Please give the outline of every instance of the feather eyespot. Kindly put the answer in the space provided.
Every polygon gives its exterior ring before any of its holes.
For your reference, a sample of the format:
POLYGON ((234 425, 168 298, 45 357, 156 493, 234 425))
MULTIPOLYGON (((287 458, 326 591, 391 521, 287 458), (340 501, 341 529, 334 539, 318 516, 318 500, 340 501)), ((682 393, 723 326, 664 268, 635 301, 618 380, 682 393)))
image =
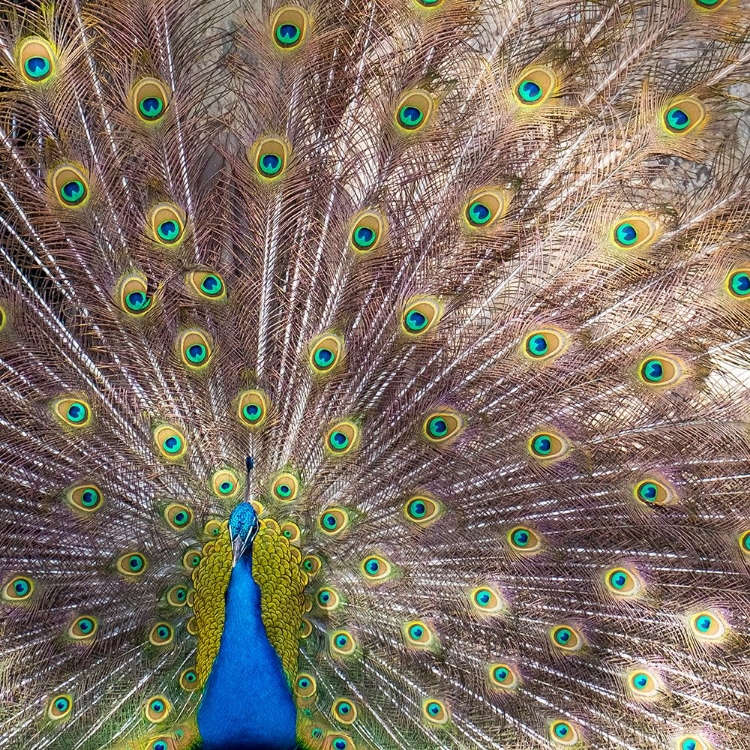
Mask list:
POLYGON ((238 406, 238 416, 241 423, 247 427, 254 429, 261 427, 266 420, 268 413, 268 402, 264 392, 257 390, 250 390, 240 394, 238 406))
POLYGON ((504 602, 500 594, 492 588, 488 586, 483 586, 471 590, 469 594, 469 599, 473 609, 477 613, 481 615, 492 615, 501 612, 504 606, 504 602))
POLYGON ((635 498, 641 503, 645 505, 658 505, 662 506, 671 504, 676 501, 676 494, 672 488, 663 481, 652 478, 647 478, 636 485, 633 490, 635 498))
POLYGON ((47 711, 47 716, 51 721, 56 721, 68 718, 72 712, 73 706, 73 697, 69 694, 60 694, 51 698, 48 704, 47 711))
POLYGON ((469 229, 475 231, 485 230, 489 228, 505 215, 508 207, 508 197, 504 191, 492 188, 484 188, 472 194, 466 204, 464 210, 464 220, 469 229))
POLYGON ((406 133, 412 133, 420 130, 426 126, 432 116, 435 105, 433 97, 427 91, 416 89, 402 95, 397 105, 395 113, 395 122, 399 131, 406 133))
POLYGON ((553 72, 545 67, 538 66, 529 69, 521 75, 520 79, 514 88, 514 95, 518 103, 526 107, 537 106, 545 102, 555 90, 557 79, 553 72))
POLYGON ((240 480, 236 472, 231 469, 220 469, 212 475, 210 484, 213 493, 219 497, 226 498, 230 498, 236 496, 241 486, 240 480))
POLYGON ((404 506, 404 514, 407 520, 422 526, 426 526, 441 516, 444 510, 442 504, 432 498, 422 495, 418 495, 408 499, 404 506))
POLYGON ((191 692, 197 689, 199 686, 197 673, 194 668, 190 667, 182 672, 179 680, 181 688, 186 691, 191 692))
POLYGON ((188 603, 189 591, 186 586, 178 584, 172 587, 167 591, 166 598, 168 604, 174 607, 183 607, 188 603))
POLYGON ((572 626, 566 625, 558 625, 553 628, 550 633, 550 637, 553 645, 562 650, 568 652, 573 652, 578 651, 583 647, 584 643, 583 637, 577 629, 572 626))
POLYGON ((549 430, 537 433, 530 438, 527 445, 529 451, 532 456, 542 462, 551 461, 561 458, 569 451, 570 446, 567 440, 562 434, 549 430))
POLYGON ((549 734, 552 741, 557 745, 570 746, 575 745, 579 740, 578 732, 571 723, 564 720, 556 720, 551 723, 549 729, 549 734))
POLYGON ((14 602, 19 602, 28 600, 34 592, 34 580, 26 576, 16 576, 9 581, 3 588, 2 596, 5 601, 14 602))
POLYGON ((210 519, 204 526, 203 531, 204 535, 211 538, 215 538, 219 536, 221 532, 222 528, 222 523, 215 519, 210 519))
POLYGON ((746 555, 750 555, 750 530, 748 530, 739 535, 739 544, 741 552, 746 555))
POLYGON ((491 686, 503 690, 512 690, 516 688, 520 681, 516 671, 510 665, 503 663, 489 665, 489 677, 491 686))
POLYGON ((173 529, 177 531, 181 531, 189 527, 193 520, 193 513, 191 509, 184 505, 177 503, 170 503, 165 508, 163 512, 163 516, 168 525, 173 529))
POLYGON ((156 78, 144 78, 137 82, 131 90, 131 104, 136 115, 142 122, 151 124, 159 122, 165 115, 169 102, 169 96, 166 86, 156 78))
POLYGON ((82 169, 71 164, 66 164, 55 169, 51 177, 51 182, 55 194, 60 204, 66 208, 80 208, 85 205, 89 197, 89 187, 88 178, 82 169))
POLYGON ((557 357, 565 350, 567 343, 566 337, 561 332, 549 329, 533 331, 525 337, 523 345, 523 353, 527 359, 537 362, 544 362, 549 361, 557 357))
POLYGON ((676 384, 683 375, 683 369, 679 361, 673 358, 661 355, 657 356, 655 355, 646 358, 641 362, 638 368, 638 375, 641 381, 646 385, 658 387, 662 387, 676 384))
POLYGON ((385 236, 387 225, 384 217, 376 211, 364 211, 357 214, 351 221, 349 233, 349 243, 352 250, 361 254, 373 252, 382 242, 385 236))
POLYGON ((328 452, 335 456, 342 456, 352 451, 358 444, 360 433, 359 427, 353 422, 346 420, 338 423, 330 428, 326 435, 325 442, 325 446, 328 452))
POLYGON ((68 503, 76 509, 86 513, 90 513, 101 509, 104 502, 102 491, 96 486, 92 484, 77 485, 68 490, 66 496, 68 503))
POLYGON ((351 738, 336 734, 332 734, 327 737, 322 750, 356 750, 356 747, 351 738))
POLYGON ((627 683, 628 687, 634 696, 638 698, 653 698, 658 695, 660 688, 660 684, 658 679, 655 675, 648 671, 643 669, 638 669, 627 674, 627 683))
POLYGON ((199 371, 205 368, 209 363, 213 354, 212 345, 206 333, 197 329, 190 329, 182 332, 179 338, 179 353, 183 364, 191 370, 195 371, 199 371))
POLYGON ((153 432, 154 440, 157 448, 163 457, 171 461, 179 460, 184 454, 186 450, 186 442, 182 433, 172 426, 166 425, 160 425, 153 432))
POLYGON ((663 123, 667 131, 671 134, 675 134, 684 135, 701 126, 706 118, 706 110, 702 103, 696 99, 689 97, 684 97, 677 100, 672 101, 668 108, 663 112, 663 123))
MULTIPOLYGON (((697 6, 701 9, 706 10, 715 10, 725 2, 725 0, 693 0, 697 6)), ((693 750, 690 748, 680 748, 680 750, 693 750)), ((702 748, 697 748, 697 750, 702 750, 702 748)))
POLYGON ((702 738, 696 735, 693 734, 684 736, 678 738, 675 746, 677 750, 711 750, 711 746, 702 738))
POLYGON ((137 273, 133 273, 127 275, 121 279, 118 285, 118 289, 117 298, 121 309, 130 316, 138 317, 143 315, 151 309, 153 299, 148 290, 148 281, 144 275, 137 273))
POLYGON ((280 525, 280 532, 283 537, 289 540, 290 544, 299 546, 301 537, 301 531, 298 525, 291 521, 286 521, 280 525))
POLYGON ((250 150, 250 160, 259 178, 266 182, 274 181, 283 175, 287 167, 290 150, 285 141, 274 137, 259 138, 250 150))
POLYGON ((316 602, 319 608, 324 611, 329 612, 337 610, 341 606, 342 602, 340 595, 333 589, 328 587, 319 590, 316 596, 316 602))
POLYGON ((348 725, 353 724, 357 717, 357 708, 355 702, 343 698, 339 698, 333 702, 331 711, 334 719, 344 724, 348 725))
POLYGON ((221 300, 226 299, 226 286, 221 276, 212 271, 199 270, 191 272, 186 277, 189 288, 199 297, 211 301, 221 300))
POLYGON ((525 526, 518 526, 511 529, 507 534, 507 539, 510 546, 514 551, 523 554, 533 554, 537 552, 541 549, 542 543, 541 537, 533 530, 525 526))
POLYGON ((196 617, 192 617, 187 620, 186 625, 186 629, 189 634, 193 636, 196 636, 198 632, 198 625, 196 617))
POLYGON ((191 548, 191 549, 186 550, 182 557, 182 566, 191 573, 199 565, 202 559, 202 555, 200 550, 191 548))
POLYGON ((273 495, 276 500, 280 502, 291 502, 296 499, 299 489, 299 482, 295 476, 287 471, 278 475, 272 484, 271 489, 273 495))
POLYGON ((462 430, 464 426, 464 421, 461 415, 452 410, 444 409, 428 415, 423 422, 422 431, 423 436, 431 443, 440 444, 447 443, 456 437, 462 430))
POLYGON ((90 406, 84 400, 70 397, 66 397, 57 400, 53 404, 53 412, 63 424, 77 429, 85 427, 91 422, 92 415, 90 406))
POLYGON ((727 626, 722 617, 717 613, 709 611, 702 611, 691 616, 689 622, 692 633, 699 641, 717 641, 723 638, 727 630, 727 626))
POLYGON ((129 552, 120 556, 117 561, 117 570, 124 575, 131 577, 136 577, 142 575, 145 571, 147 567, 147 560, 143 554, 136 552, 129 552))
POLYGON ((307 32, 308 22, 306 13, 300 7, 286 7, 277 11, 272 20, 273 38, 274 43, 278 49, 286 51, 298 48, 303 42, 307 32))
POLYGON ((320 570, 322 566, 322 560, 318 555, 311 554, 304 556, 301 562, 301 566, 308 576, 308 580, 312 580, 320 570))
POLYGON ((738 299, 747 299, 750 295, 750 269, 738 269, 730 273, 726 280, 726 289, 730 295, 738 299))
POLYGON ((39 84, 49 80, 53 77, 56 71, 56 57, 50 43, 40 37, 32 36, 22 40, 18 50, 18 59, 21 74, 26 82, 34 84, 39 84))
POLYGON ((418 7, 431 10, 439 7, 443 4, 444 0, 414 0, 418 7))
POLYGON ((424 335, 435 327, 439 321, 441 316, 441 308, 437 301, 429 297, 414 298, 408 302, 401 319, 401 326, 403 333, 412 338, 424 335))
POLYGON ((158 737, 152 741, 147 750, 174 750, 172 740, 167 737, 158 737))
POLYGON ((344 344, 343 340, 340 336, 328 333, 316 338, 312 343, 310 349, 309 361, 312 369, 317 375, 326 374, 334 370, 342 361, 344 354, 344 344))
POLYGON ((439 725, 444 725, 448 723, 450 717, 448 708, 446 704, 439 700, 434 698, 428 698, 423 701, 422 709, 424 717, 431 723, 439 725))
POLYGON ((642 584, 636 573, 625 568, 617 567, 607 571, 605 575, 605 584, 608 591, 616 597, 637 597, 642 591, 642 584))
POLYGON ((68 627, 68 634, 70 638, 80 641, 89 640, 94 636, 98 629, 98 620, 90 616, 80 616, 68 627))
POLYGON ((153 626, 149 634, 149 642, 155 646, 165 646, 171 644, 173 640, 174 634, 173 628, 167 623, 163 622, 159 622, 153 626))
POLYGON ((338 630, 330 634, 330 648, 334 655, 338 655, 347 656, 352 654, 356 649, 356 643, 351 633, 345 630, 338 630))
POLYGON ((312 675, 305 673, 299 673, 294 686, 295 695, 300 698, 308 699, 314 696, 317 691, 317 685, 316 681, 312 675))
POLYGON ((301 639, 305 639, 309 637, 312 633, 313 629, 312 624, 310 621, 303 617, 300 624, 300 632, 299 634, 301 639))
POLYGON ((380 555, 372 554, 365 558, 360 564, 360 569, 366 580, 375 583, 380 583, 392 577, 394 573, 393 565, 386 559, 380 555))
POLYGON ((642 214, 633 214, 622 219, 611 229, 611 240, 616 248, 631 250, 641 250, 646 248, 656 240, 658 225, 653 219, 642 214))
POLYGON ((145 718, 152 723, 160 723, 166 720, 171 711, 171 705, 165 696, 161 695, 157 695, 148 699, 144 707, 145 718))
POLYGON ((175 205, 167 203, 162 203, 154 206, 150 211, 148 217, 148 222, 153 240, 162 246, 175 247, 180 244, 184 236, 185 222, 185 216, 181 209, 175 205))
POLYGON ((349 527, 350 517, 348 511, 344 508, 336 506, 332 506, 322 512, 318 519, 318 525, 319 529, 329 536, 338 536, 349 527))
POLYGON ((403 626, 403 633, 407 645, 413 648, 420 649, 432 649, 438 646, 437 639, 430 627, 424 622, 420 620, 415 620, 407 622, 403 626))

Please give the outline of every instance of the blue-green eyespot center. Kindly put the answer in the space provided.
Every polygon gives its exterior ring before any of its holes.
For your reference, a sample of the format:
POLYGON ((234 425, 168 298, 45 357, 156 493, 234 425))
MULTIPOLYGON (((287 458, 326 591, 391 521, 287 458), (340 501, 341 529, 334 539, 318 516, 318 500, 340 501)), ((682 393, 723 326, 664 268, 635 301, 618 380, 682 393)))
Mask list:
MULTIPOLYGON (((710 8, 714 7, 722 2, 722 0, 695 0, 696 4, 703 7, 710 8)), ((685 748, 682 750, 694 750, 694 748, 685 748)))
POLYGON ((189 346, 186 352, 186 355, 189 361, 194 364, 200 364, 205 361, 207 354, 207 348, 202 344, 195 343, 189 346))
POLYGON ((150 96, 141 100, 138 105, 140 113, 145 119, 152 120, 158 119, 163 113, 165 106, 164 102, 160 97, 150 96))
POLYGON ((533 357, 540 357, 545 355, 549 350, 549 346, 546 337, 542 334, 535 334, 528 339, 526 347, 528 354, 533 357))
POLYGON ((697 750, 698 745, 696 741, 691 738, 687 738, 681 742, 680 750, 697 750))
POLYGON ((336 646, 341 649, 347 647, 349 643, 349 639, 347 635, 340 634, 336 637, 335 642, 336 646))
POLYGON ((125 298, 126 304, 129 309, 135 312, 142 312, 150 306, 151 300, 143 291, 134 291, 127 294, 125 298))
POLYGON ((156 699, 151 702, 150 705, 151 710, 156 713, 160 713, 165 710, 165 706, 162 700, 156 699))
POLYGON ((556 736, 562 739, 566 738, 570 731, 570 729, 565 723, 560 722, 555 724, 554 728, 554 732, 556 736))
POLYGON ((135 554, 131 555, 128 561, 128 566, 131 571, 137 572, 143 569, 144 565, 144 559, 139 555, 135 554))
POLYGON ((481 607, 485 607, 489 605, 492 600, 492 596, 491 592, 485 589, 481 589, 476 592, 474 597, 477 604, 481 607))
POLYGON ((561 645, 567 645, 572 637, 572 632, 567 628, 559 628, 555 633, 554 637, 556 642, 561 645))
POLYGON ((532 449, 535 454, 542 456, 546 456, 550 454, 552 450, 552 441, 551 436, 544 434, 535 437, 532 443, 532 449))
POLYGON ((420 108, 408 104, 401 107, 398 115, 399 121, 404 128, 408 130, 415 129, 421 124, 424 119, 424 114, 420 108))
POLYGON ((470 223, 477 226, 482 226, 488 223, 492 218, 492 212, 490 208, 480 201, 473 201, 469 207, 467 213, 470 223))
POLYGON ((438 438, 445 437, 448 432, 448 425, 445 419, 438 416, 430 419, 428 423, 428 433, 432 436, 438 438))
POLYGON ((330 591, 324 589, 324 590, 320 591, 318 595, 318 599, 320 603, 324 605, 329 603, 332 597, 330 591))
POLYGON ((256 404, 248 404, 243 409, 243 416, 249 421, 253 422, 257 421, 261 418, 262 414, 262 410, 260 406, 256 404))
POLYGON ((617 226, 615 233, 616 241, 621 245, 626 246, 630 246, 634 244, 638 241, 638 234, 636 228, 631 223, 623 222, 617 226))
POLYGON ((29 78, 39 81, 47 77, 51 71, 51 61, 45 57, 37 55, 29 58, 25 61, 24 66, 25 71, 29 78))
POLYGON ((609 577, 609 581, 613 588, 620 590, 623 589, 628 582, 628 578, 627 574, 623 571, 618 570, 611 573, 609 577))
POLYGON ((220 493, 225 494, 230 494, 234 489, 234 484, 229 481, 224 481, 219 485, 219 489, 220 493))
POLYGON ((81 633, 85 635, 91 633, 94 628, 94 622, 89 618, 82 618, 78 620, 77 626, 81 633))
POLYGON ((641 368, 641 373, 644 379, 650 382, 657 383, 664 379, 664 369, 660 359, 652 358, 654 359, 649 359, 644 362, 641 368))
POLYGON ((314 361, 317 366, 322 369, 327 369, 333 366, 336 358, 334 352, 325 347, 319 347, 314 354, 314 361))
POLYGON ((658 498, 658 488, 656 484, 652 482, 645 482, 639 485, 637 492, 640 499, 647 503, 652 503, 658 498))
POLYGON ((308 688, 311 684, 309 679, 307 678, 300 678, 297 683, 299 688, 304 689, 308 688))
POLYGON ((418 641, 424 637, 425 631, 423 627, 419 625, 412 625, 409 629, 409 635, 412 640, 418 641))
POLYGON ((179 237, 181 230, 179 223, 176 220, 170 219, 159 224, 157 228, 158 235, 164 242, 175 242, 179 237))
POLYGON ((379 572, 380 568, 380 564, 377 559, 372 558, 367 560, 365 566, 366 571, 371 575, 375 575, 379 572))
POLYGON ((63 697, 59 697, 55 702, 55 707, 61 714, 68 710, 70 703, 68 699, 63 697))
POLYGON ((86 188, 81 180, 70 180, 63 185, 61 189, 61 197, 65 203, 73 205, 80 203, 85 196, 86 188))
POLYGON ((20 597, 26 596, 31 590, 31 585, 29 581, 25 579, 19 579, 14 582, 13 588, 16 595, 20 597))
POLYGON ((276 491, 278 495, 285 498, 289 497, 292 493, 292 489, 286 484, 281 484, 276 487, 276 491))
POLYGON ((213 296, 211 297, 219 296, 223 291, 223 283, 219 277, 213 274, 209 274, 202 280, 200 287, 201 291, 208 296, 213 296))
POLYGON ((339 523, 336 515, 330 513, 326 513, 323 518, 323 523, 326 528, 330 530, 334 530, 338 527, 339 523))
POLYGON ((258 161, 259 167, 262 173, 268 176, 272 176, 277 174, 282 170, 283 162, 281 156, 271 153, 261 155, 258 161))
POLYGON ((68 420, 72 423, 77 424, 82 422, 88 417, 88 409, 82 402, 73 402, 68 407, 66 414, 68 420))
POLYGON ((507 680, 510 674, 508 669, 504 667, 499 667, 494 669, 493 675, 495 680, 499 682, 503 682, 507 680))
POLYGON ((740 543, 742 548, 746 551, 750 553, 750 531, 747 531, 742 535, 740 543))
POLYGON ((636 689, 641 690, 645 689, 649 683, 649 677, 644 673, 638 673, 632 678, 632 683, 636 689))
POLYGON ((427 710, 430 715, 435 716, 439 715, 441 712, 441 706, 437 703, 431 702, 427 704, 427 710))
POLYGON ((530 534, 527 530, 523 529, 518 529, 512 533, 512 541, 514 545, 521 548, 527 546, 529 542, 530 538, 530 534))
POLYGON ((526 79, 519 84, 518 89, 518 93, 521 100, 527 103, 533 103, 537 101, 542 97, 543 93, 541 86, 532 80, 526 79))
POLYGON ((173 523, 177 526, 183 526, 187 524, 190 518, 188 513, 184 511, 179 511, 173 515, 173 523))
POLYGON ((278 25, 275 32, 276 40, 281 47, 291 47, 296 45, 300 39, 302 33, 300 28, 295 24, 287 22, 278 25))
POLYGON ((342 738, 338 738, 333 741, 333 748, 336 750, 347 750, 348 742, 342 738))
POLYGON ((703 615, 695 621, 696 628, 701 632, 705 633, 709 631, 713 623, 713 618, 707 615, 703 615))
POLYGON ((408 507, 408 511, 409 515, 417 519, 424 518, 427 512, 427 508, 425 504, 422 500, 415 500, 410 503, 408 507))
POLYGON ((92 488, 88 488, 81 494, 81 503, 84 507, 88 508, 92 508, 99 504, 101 500, 101 496, 99 492, 92 488))
POLYGON ((168 750, 168 746, 167 745, 164 741, 160 740, 156 741, 152 747, 152 750, 168 750))
POLYGON ((372 228, 365 226, 357 226, 353 233, 353 238, 354 244, 361 249, 365 249, 373 245, 377 238, 377 234, 372 228))
POLYGON ((732 274, 730 278, 730 286, 731 290, 736 296, 743 297, 750 294, 750 275, 743 271, 739 271, 732 274))
POLYGON ((342 432, 337 430, 332 433, 329 440, 331 448, 334 450, 341 451, 345 449, 349 444, 349 439, 346 434, 342 432))
POLYGON ((314 739, 319 739, 323 737, 323 730, 319 728, 315 727, 311 732, 311 737, 314 739))
POLYGON ((408 330, 415 332, 418 332, 426 328, 429 322, 428 318, 422 313, 415 309, 407 311, 405 318, 405 324, 408 330))
POLYGON ((172 435, 165 439, 162 444, 164 451, 170 454, 175 454, 179 452, 182 448, 183 443, 181 439, 177 435, 172 435))
POLYGON ((666 113, 666 121, 669 128, 675 131, 681 131, 690 126, 690 119, 687 113, 678 107, 673 107, 666 113))

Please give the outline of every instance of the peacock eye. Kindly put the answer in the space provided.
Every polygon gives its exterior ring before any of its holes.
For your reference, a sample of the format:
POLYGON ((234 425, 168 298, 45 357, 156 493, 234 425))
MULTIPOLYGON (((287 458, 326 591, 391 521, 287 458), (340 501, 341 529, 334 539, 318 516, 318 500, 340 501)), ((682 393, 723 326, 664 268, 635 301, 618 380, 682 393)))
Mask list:
POLYGON ((330 643, 331 649, 334 655, 347 656, 353 654, 356 647, 354 639, 349 631, 339 630, 331 634, 330 639, 330 643))
POLYGON ((449 719, 449 713, 446 704, 439 700, 432 698, 427 698, 423 704, 423 714, 427 720, 431 723, 442 725, 447 723, 449 719))
POLYGON ((316 601, 320 609, 329 612, 334 611, 340 607, 342 602, 340 595, 332 588, 327 587, 320 590, 316 596, 316 601))
POLYGON ((128 577, 136 577, 142 575, 145 571, 147 567, 147 561, 143 554, 136 552, 131 552, 120 556, 117 561, 117 568, 119 572, 128 577))
POLYGON ((357 706, 351 701, 343 698, 339 698, 333 702, 331 711, 334 719, 345 724, 351 724, 357 719, 357 706))
POLYGON ((169 526, 176 531, 181 531, 189 527, 193 520, 193 511, 186 506, 178 503, 170 503, 163 511, 164 518, 169 526))
POLYGON ((627 569, 618 567, 610 570, 605 574, 605 583, 609 592, 618 597, 633 597, 638 595, 641 591, 641 582, 638 577, 634 572, 627 569))
POLYGON ((47 711, 47 716, 51 721, 56 721, 68 718, 72 712, 73 704, 73 697, 69 694, 61 694, 51 698, 48 704, 47 711))
POLYGON ((2 596, 4 600, 11 602, 21 602, 29 599, 34 591, 34 583, 32 579, 26 576, 17 576, 13 578, 4 586, 2 596))
POLYGON ((568 451, 570 447, 566 438, 562 435, 558 433, 550 431, 545 431, 534 434, 528 441, 528 448, 531 455, 535 458, 541 461, 551 461, 563 457, 568 451))
POLYGON ((241 486, 240 479, 236 472, 231 469, 221 469, 213 473, 211 480, 211 489, 218 497, 227 498, 234 497, 238 492, 241 486))
POLYGON ((137 82, 131 90, 131 101, 134 112, 141 121, 147 123, 156 123, 162 119, 168 106, 169 98, 166 86, 156 78, 144 78, 137 82))
POLYGON ((183 554, 182 561, 183 567, 191 572, 199 565, 202 559, 201 551, 196 549, 189 549, 183 554))
POLYGON ((187 603, 189 592, 187 587, 183 585, 175 585, 168 590, 166 596, 167 602, 174 607, 182 607, 187 603))
POLYGON ((431 117, 434 109, 434 101, 431 95, 425 91, 416 89, 402 95, 397 105, 396 112, 396 123, 398 130, 404 133, 411 133, 420 130, 427 124, 431 117))
POLYGON ((375 250, 383 241, 386 231, 387 224, 384 218, 380 213, 373 211, 364 211, 354 216, 350 224, 349 235, 349 243, 352 250, 360 254, 369 253, 375 250))
POLYGON ((319 529, 329 536, 338 536, 349 526, 350 520, 349 514, 345 508, 337 507, 330 507, 321 514, 318 519, 318 523, 319 529))
POLYGON ((306 673, 300 673, 297 678, 295 685, 295 693, 298 697, 305 698, 309 698, 315 695, 317 688, 316 680, 310 675, 306 673))
POLYGON ((180 676, 180 685, 182 689, 190 692, 196 690, 199 686, 197 673, 194 668, 191 667, 183 671, 180 676))
POLYGON ((549 732, 551 740, 558 745, 570 746, 577 744, 579 738, 576 729, 569 722, 562 720, 556 720, 550 725, 549 732))
POLYGON ((492 588, 485 586, 471 590, 469 597, 473 609, 480 615, 488 615, 495 614, 501 611, 503 607, 503 601, 501 595, 492 588))
POLYGON ((325 439, 325 447, 333 456, 342 456, 347 454, 355 448, 359 440, 359 427, 351 421, 346 420, 338 423, 329 429, 325 439))
POLYGON ((148 699, 145 704, 144 711, 147 720, 152 723, 160 723, 166 720, 171 711, 171 705, 164 695, 159 695, 148 699))
POLYGON ((490 665, 489 669, 490 683, 495 688, 499 688, 503 690, 511 690, 518 686, 519 680, 517 675, 512 667, 507 664, 502 663, 490 665))
POLYGON ((307 573, 310 580, 319 572, 322 566, 322 560, 318 555, 306 555, 302 560, 301 565, 304 571, 307 573))
POLYGON ((657 237, 657 222, 650 217, 640 214, 634 214, 625 217, 614 225, 611 231, 611 240, 616 248, 630 250, 639 250, 644 249, 654 242, 657 237))
POLYGON ((562 650, 570 652, 580 650, 584 644, 583 638, 575 627, 564 625, 560 625, 553 628, 550 635, 553 645, 562 650))
POLYGON ((68 630, 68 634, 72 639, 81 641, 89 639, 93 637, 98 629, 98 622, 96 618, 89 616, 80 616, 70 626, 68 630))
POLYGON ((556 83, 556 77, 550 69, 542 66, 537 66, 526 70, 515 85, 514 94, 517 102, 526 107, 538 106, 547 100, 553 93, 556 83))
POLYGON ((298 48, 303 42, 307 32, 308 22, 306 13, 300 7, 286 7, 277 11, 272 20, 272 34, 274 43, 279 50, 288 51, 298 48))
POLYGON ((416 649, 429 649, 437 645, 437 639, 430 627, 424 621, 418 620, 415 620, 404 623, 403 627, 403 632, 405 639, 407 645, 416 649))
POLYGON ((268 136, 260 138, 253 146, 250 151, 249 157, 258 177, 264 182, 270 182, 276 180, 284 174, 289 157, 289 147, 282 139, 268 136))
POLYGON ((243 425, 252 429, 258 428, 264 424, 268 414, 268 402, 264 392, 257 390, 250 390, 240 394, 238 405, 238 417, 243 425))
POLYGON ((318 374, 325 374, 335 369, 340 363, 344 354, 344 343, 342 337, 332 334, 326 334, 317 338, 312 342, 310 350, 310 364, 313 371, 318 374))
POLYGON ((149 634, 149 640, 152 645, 159 646, 164 646, 168 645, 172 642, 174 633, 172 627, 167 623, 161 622, 153 626, 149 634))
POLYGON ((451 410, 444 409, 430 414, 424 419, 422 431, 424 436, 429 442, 437 444, 445 443, 456 437, 464 427, 464 422, 461 416, 457 413, 451 410))

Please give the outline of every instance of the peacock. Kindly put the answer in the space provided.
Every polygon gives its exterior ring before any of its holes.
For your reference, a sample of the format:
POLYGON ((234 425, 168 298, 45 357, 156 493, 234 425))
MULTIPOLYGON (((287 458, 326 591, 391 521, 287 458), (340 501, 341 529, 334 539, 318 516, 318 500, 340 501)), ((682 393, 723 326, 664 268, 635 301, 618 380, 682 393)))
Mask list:
POLYGON ((5 750, 565 750, 744 750, 750 746, 750 4, 736 0, 0 0, 0 746, 5 750))

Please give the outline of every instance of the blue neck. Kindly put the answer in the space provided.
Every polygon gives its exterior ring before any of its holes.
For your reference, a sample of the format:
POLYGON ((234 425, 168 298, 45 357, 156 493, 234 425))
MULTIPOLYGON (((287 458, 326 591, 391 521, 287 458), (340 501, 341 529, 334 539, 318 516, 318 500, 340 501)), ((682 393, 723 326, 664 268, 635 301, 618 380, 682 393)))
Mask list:
POLYGON ((232 571, 226 594, 226 617, 218 654, 206 684, 197 715, 198 728, 203 741, 203 750, 292 750, 296 745, 296 708, 278 655, 268 640, 261 618, 260 590, 252 575, 252 549, 247 549, 232 571))

